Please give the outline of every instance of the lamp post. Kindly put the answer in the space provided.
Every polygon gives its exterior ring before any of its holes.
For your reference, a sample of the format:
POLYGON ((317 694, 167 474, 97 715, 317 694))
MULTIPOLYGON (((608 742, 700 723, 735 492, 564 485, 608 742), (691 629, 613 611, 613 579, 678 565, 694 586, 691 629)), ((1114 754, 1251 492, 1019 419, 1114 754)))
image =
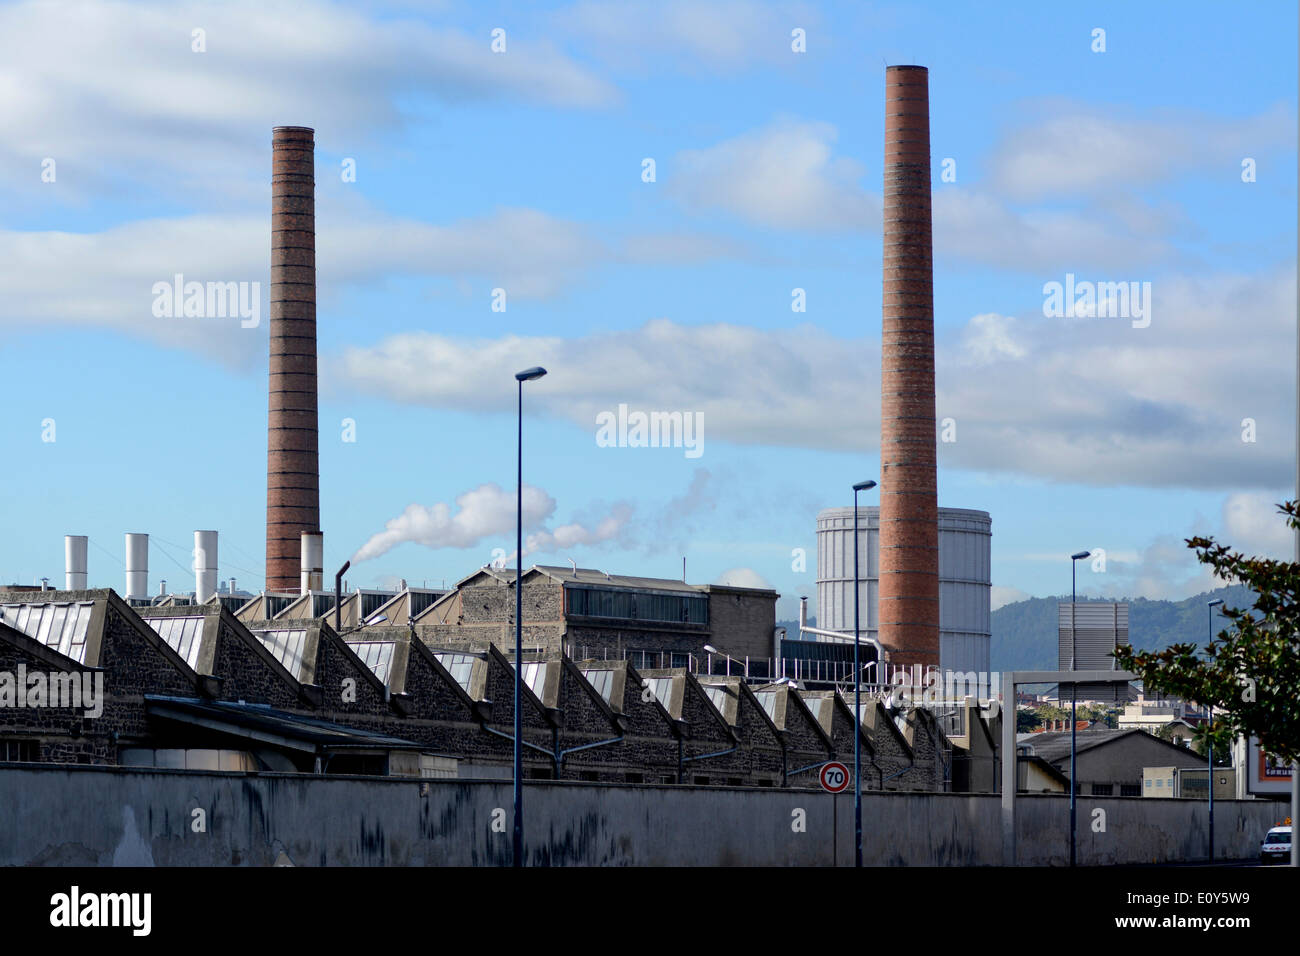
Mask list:
MULTIPOLYGON (((1209 860, 1211 866, 1214 861, 1214 808, 1213 785, 1213 748, 1211 735, 1213 720, 1213 706, 1210 702, 1206 730, 1207 768, 1209 860)), ((1214 608, 1224 604, 1223 598, 1207 602, 1207 615, 1209 627, 1209 640, 1213 642, 1213 622, 1214 608)))
MULTIPOLYGON (((1077 858, 1077 817, 1076 796, 1078 788, 1076 778, 1077 724, 1076 714, 1077 696, 1077 684, 1071 682, 1071 734, 1070 757, 1070 867, 1076 866, 1077 858)), ((1076 626, 1075 622, 1077 597, 1076 576, 1077 561, 1090 557, 1090 551, 1085 550, 1072 554, 1071 650, 1070 671, 1077 670, 1076 633, 1076 626)))
POLYGON ((517 488, 516 596, 514 712, 513 768, 513 867, 523 867, 522 776, 522 730, 521 707, 522 663, 522 598, 521 581, 522 559, 522 405, 523 383, 537 379, 548 373, 542 367, 533 367, 514 374, 518 383, 517 488))
POLYGON ((854 758, 855 800, 855 867, 861 868, 863 864, 862 843, 861 741, 862 732, 861 723, 860 684, 861 673, 860 650, 860 619, 859 543, 858 492, 876 487, 876 481, 868 480, 853 485, 854 498, 854 685, 855 717, 854 758))

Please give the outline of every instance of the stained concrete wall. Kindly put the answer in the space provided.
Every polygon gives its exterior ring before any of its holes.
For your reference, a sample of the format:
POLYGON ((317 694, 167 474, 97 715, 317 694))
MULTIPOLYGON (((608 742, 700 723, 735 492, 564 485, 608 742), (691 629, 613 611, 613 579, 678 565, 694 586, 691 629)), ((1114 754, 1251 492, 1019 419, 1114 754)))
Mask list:
MULTIPOLYGON (((323 778, 294 774, 209 773, 109 767, 14 767, 0 769, 0 798, 8 824, 0 829, 0 865, 509 865, 511 785, 498 781, 323 778), (205 832, 195 832, 196 809, 205 811, 205 832)), ((524 820, 529 865, 823 865, 852 863, 853 796, 765 789, 625 786, 530 782, 525 789, 524 820)), ((864 795, 864 857, 867 864, 980 865, 1001 864, 1000 799, 991 795, 886 793, 864 795)), ((1205 805, 1181 800, 1087 798, 1079 802, 1081 864, 1172 862, 1205 859, 1205 805), (1092 832, 1093 809, 1106 810, 1106 832, 1092 832)), ((1063 864, 1068 861, 1068 802, 1064 797, 1028 796, 1018 800, 1020 863, 1063 864)), ((1216 843, 1219 859, 1256 857, 1260 839, 1282 810, 1264 801, 1216 801, 1216 843)))

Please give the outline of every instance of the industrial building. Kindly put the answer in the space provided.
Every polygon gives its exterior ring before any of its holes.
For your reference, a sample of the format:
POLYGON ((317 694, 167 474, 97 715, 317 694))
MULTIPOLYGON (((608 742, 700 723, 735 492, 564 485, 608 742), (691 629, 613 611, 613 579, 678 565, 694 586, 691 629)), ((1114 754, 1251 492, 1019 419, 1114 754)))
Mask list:
MULTIPOLYGON (((1204 758, 1190 749, 1170 743, 1141 730, 1088 729, 1076 732, 1077 793, 1081 795, 1133 797, 1143 797, 1146 768, 1171 766, 1186 769, 1205 769, 1204 758)), ((1017 751, 1020 758, 1033 758, 1054 768, 1068 785, 1072 734, 1067 731, 1026 734, 1017 736, 1017 751)))
MULTIPOLYGON (((991 516, 986 512, 966 509, 940 508, 938 512, 939 601, 940 617, 940 669, 987 674, 990 668, 991 614, 991 516)), ((842 634, 845 641, 852 642, 854 625, 854 591, 853 507, 824 509, 817 516, 817 629, 842 634)), ((880 638, 880 540, 879 507, 862 505, 858 510, 858 565, 860 630, 863 638, 873 642, 880 638)), ((830 636, 821 635, 821 640, 834 641, 830 636)))
MULTIPOLYGON (((0 756, 7 762, 402 776, 478 779, 509 776, 512 758, 515 663, 492 641, 483 649, 429 646, 409 628, 361 628, 340 636, 326 620, 288 619, 245 624, 215 599, 202 605, 132 606, 110 588, 76 591, 0 591, 0 688, 47 687, 40 701, 0 706, 0 756), (98 680, 101 692, 94 700, 51 698, 47 689, 84 680, 98 680)), ((525 774, 531 778, 630 783, 783 787, 817 787, 816 769, 829 760, 852 760, 855 728, 862 736, 864 788, 929 792, 951 790, 953 749, 934 715, 902 698, 868 694, 859 726, 844 694, 695 673, 687 667, 638 668, 627 660, 577 660, 557 650, 526 654, 522 662, 525 774)))

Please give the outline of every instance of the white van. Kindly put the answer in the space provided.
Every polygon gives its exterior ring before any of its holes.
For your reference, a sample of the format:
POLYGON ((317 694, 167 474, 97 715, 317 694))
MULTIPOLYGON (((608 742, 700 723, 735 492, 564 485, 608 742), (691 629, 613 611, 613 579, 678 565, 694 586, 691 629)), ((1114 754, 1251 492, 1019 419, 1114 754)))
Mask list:
POLYGON ((1274 862, 1289 863, 1291 853, 1292 827, 1288 825, 1274 827, 1269 830, 1261 844, 1260 857, 1262 866, 1274 862))

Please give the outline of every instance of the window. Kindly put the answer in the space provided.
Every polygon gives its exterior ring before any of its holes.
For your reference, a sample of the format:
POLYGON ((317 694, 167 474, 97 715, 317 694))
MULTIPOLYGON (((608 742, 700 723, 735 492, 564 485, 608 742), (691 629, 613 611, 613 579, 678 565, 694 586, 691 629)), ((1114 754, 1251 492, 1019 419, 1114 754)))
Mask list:
POLYGON ((374 592, 362 591, 360 595, 361 621, 369 619, 380 607, 394 596, 391 592, 374 592))
POLYGON ((1164 779, 1158 779, 1154 782, 1157 788, 1164 788, 1164 779))
POLYGON ((303 657, 306 641, 306 629, 301 629, 256 630, 254 633, 272 654, 294 678, 300 680, 303 669, 303 657))
POLYGON ((193 617, 176 617, 146 618, 146 622, 161 636, 168 645, 182 657, 191 669, 196 668, 201 645, 201 639, 204 617, 196 616, 193 617))
POLYGON ((86 635, 93 607, 93 601, 74 604, 7 604, 0 607, 0 620, 63 655, 84 663, 86 635))
POLYGON ((0 742, 0 762, 38 762, 40 758, 39 742, 35 740, 5 740, 0 742))
POLYGON ((348 642, 349 647, 376 676, 382 682, 387 685, 395 646, 394 642, 348 642))
POLYGON ((727 777, 727 786, 743 786, 743 779, 738 777, 727 777))
POLYGON ((644 782, 644 775, 641 773, 629 772, 625 774, 625 782, 630 783, 639 784, 644 782))
POLYGON ((676 777, 669 775, 662 775, 660 779, 662 784, 676 784, 676 777))
POLYGON ((707 776, 695 776, 693 779, 694 784, 700 786, 708 786, 710 782, 710 778, 707 776))
POLYGON ((708 598, 702 595, 649 593, 618 589, 569 586, 565 589, 566 610, 569 615, 663 622, 704 624, 708 622, 708 598))
POLYGON ((769 718, 774 720, 777 691, 767 691, 755 695, 769 718))
POLYGON ((584 781, 599 781, 599 774, 594 771, 579 771, 579 780, 584 781))
POLYGON ((273 618, 295 601, 299 599, 298 596, 278 595, 267 594, 265 598, 265 605, 264 612, 267 619, 273 618))
POLYGON ((1093 784, 1091 788, 1092 795, 1097 796, 1109 796, 1113 795, 1113 785, 1109 784, 1093 784))
POLYGON ((464 689, 468 691, 474 662, 476 657, 470 654, 443 652, 434 655, 439 662, 450 674, 453 679, 464 689))
POLYGON ((673 680, 673 678, 646 678, 645 684, 660 704, 665 707, 670 706, 673 680))
POLYGON ((1120 784, 1120 797, 1136 797, 1141 796, 1141 786, 1134 784, 1120 784))
POLYGON ((596 669, 582 670, 583 676, 608 704, 610 700, 613 681, 613 674, 612 670, 596 669))
POLYGON ((704 685, 705 694, 719 713, 726 714, 727 699, 730 695, 729 689, 724 686, 716 685, 704 685))
POLYGON ((1144 782, 1146 788, 1151 788, 1153 785, 1153 779, 1146 779, 1144 782))
POLYGON ((545 687, 545 681, 547 662, 524 661, 522 669, 522 682, 528 686, 538 698, 542 698, 545 687))

